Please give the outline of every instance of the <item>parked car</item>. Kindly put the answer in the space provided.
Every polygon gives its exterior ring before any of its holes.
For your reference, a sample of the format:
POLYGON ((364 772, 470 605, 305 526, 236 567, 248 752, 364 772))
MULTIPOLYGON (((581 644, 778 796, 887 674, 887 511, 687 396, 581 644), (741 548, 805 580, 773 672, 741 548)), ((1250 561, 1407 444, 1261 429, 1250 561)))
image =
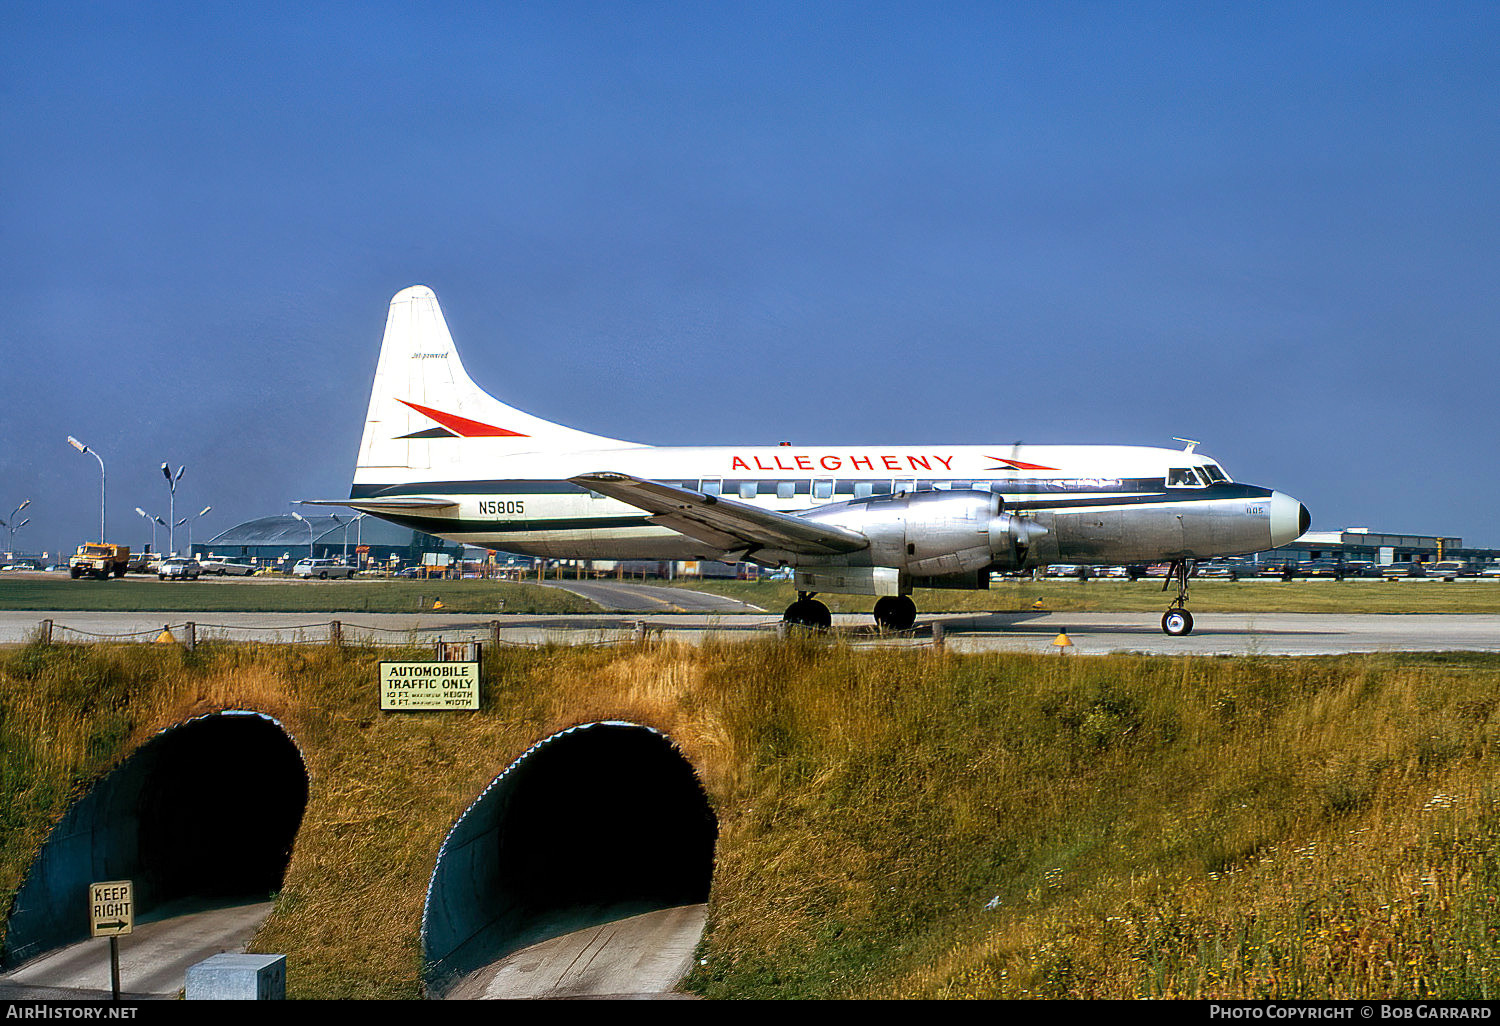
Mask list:
POLYGON ((1217 559, 1199 563, 1195 568, 1195 576, 1203 578, 1214 578, 1236 580, 1242 577, 1253 576, 1258 568, 1253 564, 1241 560, 1223 559, 1217 559))
POLYGON ((1500 563, 1493 563, 1483 567, 1478 574, 1483 577, 1500 577, 1500 563))
POLYGON ((1296 564, 1293 575, 1301 577, 1335 578, 1342 579, 1345 575, 1345 566, 1341 561, 1334 559, 1317 559, 1296 564))
POLYGON ((200 561, 204 573, 222 576, 228 575, 235 576, 249 576, 257 569, 249 564, 237 562, 226 558, 210 557, 200 561))
POLYGON ((163 560, 160 564, 157 571, 160 580, 177 579, 186 580, 197 579, 202 572, 202 566, 194 559, 183 557, 173 557, 163 560))
POLYGON ((1465 561, 1440 561, 1426 566, 1426 572, 1430 575, 1450 578, 1459 577, 1477 576, 1478 572, 1465 561))
POLYGON ((309 578, 316 577, 320 579, 337 578, 352 578, 355 568, 351 565, 346 564, 330 559, 302 559, 294 566, 293 575, 298 577, 309 578))
POLYGON ((1424 566, 1419 562, 1395 562, 1381 566, 1382 576, 1386 578, 1419 577, 1427 575, 1424 566))

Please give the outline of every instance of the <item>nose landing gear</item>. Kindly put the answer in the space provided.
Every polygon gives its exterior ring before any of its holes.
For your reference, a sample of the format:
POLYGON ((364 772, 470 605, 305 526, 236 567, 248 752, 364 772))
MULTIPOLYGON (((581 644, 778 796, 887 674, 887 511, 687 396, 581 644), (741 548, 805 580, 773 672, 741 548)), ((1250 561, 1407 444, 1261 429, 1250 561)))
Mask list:
POLYGON ((1175 580, 1178 590, 1177 596, 1163 616, 1161 623, 1162 629, 1167 635, 1176 637, 1190 634, 1193 628, 1193 617, 1186 608, 1189 592, 1189 578, 1192 572, 1194 561, 1185 559, 1171 561, 1167 582, 1164 583, 1163 591, 1167 590, 1175 580))

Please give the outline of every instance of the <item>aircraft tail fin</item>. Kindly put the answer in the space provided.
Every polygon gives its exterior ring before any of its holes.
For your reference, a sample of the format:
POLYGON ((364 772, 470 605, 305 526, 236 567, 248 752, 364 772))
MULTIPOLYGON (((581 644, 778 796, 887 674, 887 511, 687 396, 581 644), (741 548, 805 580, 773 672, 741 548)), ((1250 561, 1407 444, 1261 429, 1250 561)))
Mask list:
POLYGON ((506 405, 478 387, 464 369, 434 292, 425 286, 412 286, 396 294, 391 301, 356 469, 356 483, 376 477, 403 477, 402 471, 424 471, 475 458, 523 453, 630 447, 636 444, 589 434, 546 421, 506 405))

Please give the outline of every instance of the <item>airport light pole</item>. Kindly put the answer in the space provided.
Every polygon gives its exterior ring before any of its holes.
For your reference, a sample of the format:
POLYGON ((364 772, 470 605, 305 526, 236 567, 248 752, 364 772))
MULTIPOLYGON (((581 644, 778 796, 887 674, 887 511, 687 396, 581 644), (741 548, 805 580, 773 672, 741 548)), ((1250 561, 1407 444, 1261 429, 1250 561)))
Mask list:
POLYGON ((208 506, 190 518, 184 518, 188 525, 188 556, 192 558, 192 521, 201 517, 211 511, 212 507, 208 506))
POLYGON ((5 526, 9 534, 9 538, 7 552, 14 553, 14 533, 29 523, 29 518, 16 524, 15 517, 30 504, 31 500, 28 498, 18 505, 8 520, 0 520, 0 526, 5 526))
POLYGON ((9 539, 7 551, 9 553, 14 554, 15 550, 14 541, 14 533, 30 523, 28 518, 17 523, 13 521, 7 522, 0 519, 0 526, 6 527, 9 535, 9 539))
POLYGON ((148 513, 139 507, 135 507, 135 512, 150 522, 152 533, 151 551, 156 551, 156 525, 159 519, 148 513))
MULTIPOLYGON (((330 515, 335 524, 342 524, 343 530, 343 562, 348 565, 348 542, 347 533, 350 526, 357 524, 367 514, 359 513, 348 521, 343 521, 335 514, 330 515)), ((357 532, 356 546, 360 546, 359 536, 359 532, 357 532)))
POLYGON ((98 453, 72 436, 67 436, 67 442, 82 453, 93 455, 99 463, 101 474, 101 512, 100 543, 106 543, 106 519, 105 512, 106 476, 104 462, 98 453))
POLYGON ((176 555, 175 542, 175 524, 171 523, 175 518, 175 487, 185 471, 185 465, 180 467, 174 476, 168 463, 164 462, 160 467, 169 485, 170 492, 169 503, 169 547, 172 555, 176 555))
POLYGON ((310 522, 296 511, 292 511, 291 516, 298 520, 303 522, 308 528, 309 532, 309 559, 315 558, 314 551, 314 537, 313 528, 310 522))

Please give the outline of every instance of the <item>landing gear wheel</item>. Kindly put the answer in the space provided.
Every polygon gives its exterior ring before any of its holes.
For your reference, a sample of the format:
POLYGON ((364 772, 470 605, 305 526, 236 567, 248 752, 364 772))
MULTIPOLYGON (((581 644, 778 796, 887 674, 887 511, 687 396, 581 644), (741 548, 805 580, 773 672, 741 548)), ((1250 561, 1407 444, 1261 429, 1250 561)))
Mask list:
POLYGON ((1190 634, 1193 628, 1193 619, 1191 613, 1184 609, 1169 609, 1163 616, 1161 623, 1163 631, 1170 636, 1178 637, 1190 634))
POLYGON ((1176 583, 1178 595, 1162 618, 1161 624, 1164 632, 1169 636, 1180 637, 1191 633, 1193 626, 1193 618, 1186 608, 1189 595, 1189 581, 1194 569, 1193 561, 1184 559, 1172 560, 1169 571, 1168 578, 1163 587, 1164 591, 1176 583))
POLYGON ((826 605, 811 598, 801 598, 786 609, 782 620, 787 623, 819 630, 827 630, 831 625, 831 613, 826 605))
POLYGON ((886 596, 877 600, 873 613, 877 625, 884 630, 899 631, 910 629, 914 623, 917 611, 913 600, 907 596, 886 596))

